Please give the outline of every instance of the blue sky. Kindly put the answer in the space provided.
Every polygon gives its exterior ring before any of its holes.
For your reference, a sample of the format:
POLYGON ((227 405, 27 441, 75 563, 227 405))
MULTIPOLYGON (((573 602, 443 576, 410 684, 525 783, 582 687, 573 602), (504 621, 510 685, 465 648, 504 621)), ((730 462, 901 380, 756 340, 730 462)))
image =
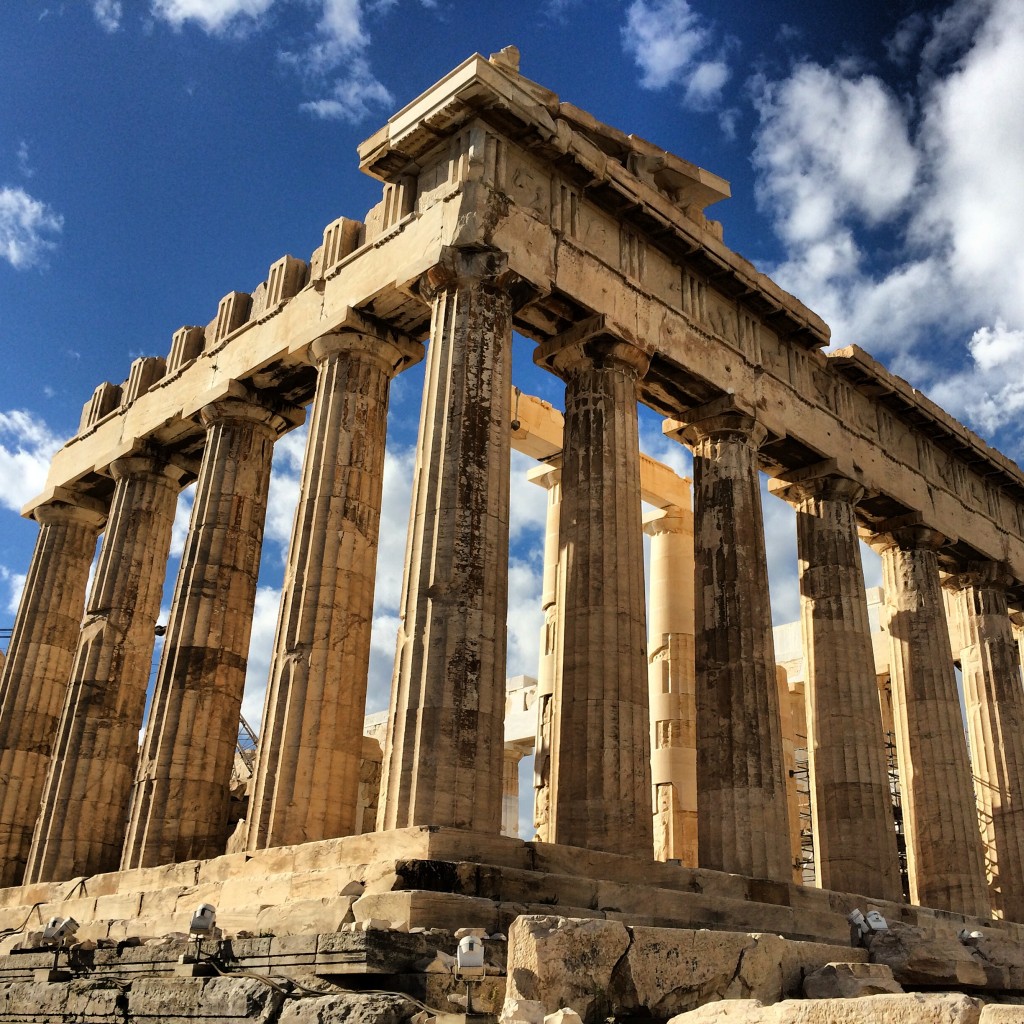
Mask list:
MULTIPOLYGON (((327 223, 340 215, 360 218, 379 198, 379 185, 358 173, 355 146, 399 108, 470 54, 518 45, 524 74, 614 126, 636 133, 730 180, 734 196, 708 212, 725 223, 725 240, 829 321, 837 344, 859 343, 1013 457, 1021 458, 1024 339, 1024 6, 1019 0, 805 2, 801 0, 519 0, 20 0, 0 5, 0 331, 0 627, 11 623, 36 531, 16 510, 41 487, 49 454, 77 428, 81 406, 99 381, 123 381, 134 356, 166 353, 177 326, 209 322, 223 293, 254 288, 284 252, 308 259, 327 223)), ((420 379, 415 369, 397 380, 393 394, 370 706, 383 707, 390 671, 420 379)), ((292 434, 278 445, 245 712, 257 719, 304 438, 292 434)), ((510 672, 535 672, 543 491, 515 486, 509 623, 510 672)), ((765 498, 776 621, 797 617, 793 516, 782 501, 765 498)), ((529 344, 518 341, 515 374, 524 387, 558 401, 559 382, 531 372, 529 344)), ((684 450, 662 441, 656 416, 642 417, 646 449, 687 471, 684 450)), ((176 532, 176 552, 184 536, 189 500, 185 495, 176 532)), ((877 582, 877 564, 867 560, 868 583, 877 582)))

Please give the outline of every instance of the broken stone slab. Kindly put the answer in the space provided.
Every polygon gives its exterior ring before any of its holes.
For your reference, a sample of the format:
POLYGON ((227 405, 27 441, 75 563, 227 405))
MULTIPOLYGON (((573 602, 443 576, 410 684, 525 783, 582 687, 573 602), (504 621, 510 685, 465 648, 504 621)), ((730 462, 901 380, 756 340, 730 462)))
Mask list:
POLYGON ((124 1011, 118 1006, 124 986, 109 979, 75 979, 69 982, 52 983, 14 982, 0 994, 0 1011, 6 1019, 52 1020, 95 1019, 120 1019, 124 1011))
POLYGON ((871 962, 885 964, 891 968, 894 978, 905 987, 929 986, 954 988, 962 986, 985 987, 990 978, 981 957, 959 940, 952 926, 946 929, 936 928, 927 932, 922 928, 890 921, 888 931, 871 933, 866 942, 871 962))
POLYGON ((980 1017, 980 1024, 1020 1024, 1024 1019, 1024 1006, 1020 1005, 998 1004, 989 1004, 983 1008, 980 1017))
POLYGON ((729 1000, 711 1003, 673 1018, 669 1024, 981 1024, 982 1001, 957 993, 907 993, 903 994, 881 994, 848 999, 789 1000, 766 1006, 755 1000, 729 1000))
POLYGON ((617 964, 629 946, 631 937, 621 922, 591 919, 570 919, 552 916, 524 916, 513 922, 509 934, 507 998, 540 1002, 551 1012, 571 1005, 587 1023, 602 1020, 614 1010, 610 996, 612 975, 617 964))
POLYGON ((631 945, 615 969, 611 985, 611 999, 618 1011, 634 1011, 662 1021, 714 999, 757 999, 769 1004, 800 993, 804 975, 836 959, 867 958, 864 952, 827 944, 792 940, 773 934, 639 927, 630 928, 631 945))
POLYGON ((579 1015, 573 1008, 562 1008, 554 1013, 544 1016, 544 1024, 583 1024, 579 1015))
POLYGON ((257 919, 257 931, 261 934, 321 934, 338 932, 345 923, 352 921, 352 907, 356 896, 339 896, 333 898, 298 900, 268 907, 259 912, 257 919))
POLYGON ((335 995, 288 1000, 281 1011, 277 1024, 401 1024, 414 1016, 417 1008, 412 1002, 397 995, 347 993, 335 995))
POLYGON ((499 1024, 544 1024, 547 1011, 542 1002, 535 1000, 506 998, 499 1017, 499 1024))
POLYGON ((183 1018, 238 1018, 256 1022, 265 1020, 277 1011, 283 999, 280 993, 268 985, 254 978, 231 977, 187 978, 144 977, 132 982, 128 995, 128 1019, 155 1018, 162 1021, 183 1018))
POLYGON ((894 978, 890 967, 886 964, 842 963, 829 963, 804 977, 803 994, 810 999, 852 998, 883 993, 903 993, 903 988, 894 978))

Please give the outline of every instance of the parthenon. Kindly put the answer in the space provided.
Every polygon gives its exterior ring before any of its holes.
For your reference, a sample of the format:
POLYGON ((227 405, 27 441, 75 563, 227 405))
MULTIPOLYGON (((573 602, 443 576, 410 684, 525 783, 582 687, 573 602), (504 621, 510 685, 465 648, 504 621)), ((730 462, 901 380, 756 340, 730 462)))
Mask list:
POLYGON ((345 865, 416 858, 495 866, 493 894, 413 883, 365 896, 364 917, 427 927, 480 916, 495 932, 542 903, 600 916, 620 906, 555 876, 648 892, 646 908, 620 911, 664 927, 737 927, 823 942, 842 939, 848 911, 871 904, 894 920, 953 919, 1024 943, 1024 699, 1016 623, 1024 613, 1024 471, 856 346, 830 351, 828 325, 728 246, 706 209, 730 195, 726 180, 596 119, 520 74, 514 47, 487 58, 474 54, 395 115, 359 148, 360 170, 382 182, 382 199, 361 219, 335 219, 308 260, 283 255, 253 292, 227 291, 210 323, 176 330, 168 353, 135 359, 123 384, 100 383, 84 407, 79 432, 55 455, 45 489, 25 510, 40 530, 0 680, 0 918, 13 920, 34 903, 57 904, 75 879, 93 904, 75 911, 111 935, 151 934, 154 911, 104 915, 103 899, 164 888, 178 866, 193 864, 190 886, 224 886, 248 863, 330 874, 326 899, 345 865), (539 460, 530 478, 548 491, 541 660, 537 670, 535 839, 502 838, 511 447, 539 460), (386 722, 375 834, 358 834, 360 771, 390 382, 422 359, 426 360, 391 697, 386 722), (308 419, 308 436, 248 809, 239 847, 227 852, 229 793, 275 441, 308 419), (774 651, 759 473, 796 513, 815 889, 796 884, 787 740, 788 691, 774 651), (904 895, 860 544, 878 551, 909 891, 904 895), (535 343, 534 363, 564 381, 564 435, 513 424, 512 331, 535 343), (143 716, 177 495, 194 481, 197 489, 148 717, 143 716), (664 434, 693 453, 693 489, 639 452, 638 404, 664 416, 664 434), (651 535, 650 605, 645 599, 643 534, 651 535))

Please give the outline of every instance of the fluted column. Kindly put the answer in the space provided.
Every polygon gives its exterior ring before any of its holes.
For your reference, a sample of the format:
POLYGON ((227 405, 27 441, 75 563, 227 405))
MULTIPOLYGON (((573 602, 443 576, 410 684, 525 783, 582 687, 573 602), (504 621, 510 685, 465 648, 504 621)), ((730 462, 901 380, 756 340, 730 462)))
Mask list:
POLYGON ((550 841, 552 833, 551 785, 555 752, 554 733, 556 680, 560 672, 562 656, 561 610, 564 599, 564 565, 559 558, 559 523, 561 503, 561 457, 553 462, 536 467, 527 473, 529 480, 545 488, 547 492, 546 521, 542 586, 542 606, 544 621, 541 628, 540 649, 536 694, 537 722, 534 752, 534 823, 537 841, 550 841))
POLYGON ((562 666, 554 699, 557 747, 552 792, 554 843, 651 858, 653 850, 649 724, 637 398, 637 383, 646 371, 650 358, 636 346, 605 334, 601 321, 590 321, 538 349, 534 359, 566 380, 562 491, 559 530, 560 558, 565 564, 565 593, 562 624, 562 666))
POLYGON ((21 883, 38 815, 47 767, 79 635, 88 576, 104 516, 98 504, 69 495, 66 500, 57 500, 36 508, 32 514, 40 528, 0 678, 0 888, 21 883))
POLYGON ((503 757, 502 831, 502 835, 519 838, 519 767, 524 754, 523 750, 515 746, 505 746, 503 757))
POLYGON ((504 732, 510 448, 511 300, 506 284, 506 259, 501 253, 448 251, 420 286, 433 306, 430 344, 428 348, 393 685, 384 760, 378 828, 385 829, 426 824, 459 827, 497 834, 501 829, 504 732))
POLYGON ((203 407, 202 417, 207 433, 188 536, 185 543, 131 803, 122 868, 134 868, 222 854, 227 831, 230 774, 235 750, 254 605, 274 441, 287 421, 247 395, 239 385, 236 394, 203 407))
POLYGON ((937 553, 945 538, 924 526, 909 526, 876 536, 871 542, 881 553, 889 637, 894 719, 902 795, 911 903, 958 913, 989 916, 989 903, 971 773, 939 579, 937 553))
POLYGON ((384 465, 389 387, 394 374, 422 358, 422 346, 374 330, 371 325, 354 323, 350 328, 316 340, 310 350, 318 375, 262 721, 247 832, 249 850, 354 834, 357 810, 384 465))
POLYGON ((649 514, 644 521, 644 532, 651 537, 648 666, 654 812, 654 857, 659 860, 678 859, 690 867, 698 864, 696 781, 696 718, 695 695, 693 556, 693 520, 692 511, 674 506, 649 514))
POLYGON ((1024 923, 1024 695, 1019 658, 1008 615, 1006 589, 1013 579, 999 563, 988 562, 971 566, 969 570, 948 580, 962 631, 961 663, 976 796, 992 908, 997 917, 1024 923))
POLYGON ((668 422, 664 429, 692 447, 694 458, 695 656, 696 664, 698 842, 700 867, 787 882, 791 876, 791 858, 781 732, 758 469, 757 450, 766 433, 750 413, 738 409, 730 395, 693 411, 686 426, 668 422))
POLYGON ((771 490, 788 500, 796 510, 803 648, 807 686, 809 771, 813 805, 815 873, 820 887, 893 901, 902 898, 881 713, 876 680, 855 507, 864 490, 859 484, 826 468, 815 467, 771 484, 771 490))
POLYGON ((25 881, 52 881, 113 870, 118 868, 128 803, 138 756, 138 735, 142 726, 158 618, 177 499, 186 471, 158 456, 142 455, 115 460, 110 469, 116 485, 60 719, 25 881))

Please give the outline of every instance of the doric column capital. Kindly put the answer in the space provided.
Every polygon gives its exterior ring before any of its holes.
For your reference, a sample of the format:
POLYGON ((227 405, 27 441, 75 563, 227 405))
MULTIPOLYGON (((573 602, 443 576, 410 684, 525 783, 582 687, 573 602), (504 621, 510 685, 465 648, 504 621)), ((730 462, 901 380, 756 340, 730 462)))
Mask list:
POLYGON ((692 511, 673 505, 646 514, 643 523, 644 534, 652 537, 663 535, 691 534, 693 527, 692 511))
POLYGON ((412 340, 385 324, 374 321, 355 309, 348 309, 344 318, 335 330, 314 340, 307 351, 307 357, 312 365, 321 366, 335 356, 349 354, 377 362, 390 379, 423 359, 424 344, 412 340))
POLYGON ((820 500, 843 501, 855 506, 864 493, 864 485, 839 471, 835 460, 830 459, 813 465, 789 472, 768 482, 769 491, 795 506, 809 500, 820 500))
POLYGON ((132 476, 164 476, 178 484, 183 483, 186 478, 194 477, 197 471, 197 466, 188 464, 185 460, 174 459, 154 453, 140 453, 115 459, 109 466, 110 475, 116 481, 132 476))
POLYGON ((553 457, 547 461, 530 468, 525 475, 528 481, 542 487, 549 492, 561 484, 561 455, 553 457))
POLYGON ((947 574, 942 578, 943 586, 950 590, 955 591, 970 588, 987 588, 1005 592, 1014 583, 1013 573, 1005 562, 993 560, 978 560, 967 562, 961 571, 947 574))
POLYGON ((956 539, 924 524, 919 513, 914 512, 907 515, 884 521, 876 525, 873 531, 864 538, 871 548, 880 554, 893 548, 899 548, 903 550, 924 550, 937 551, 956 539))
POLYGON ((638 380, 644 377, 649 367, 651 355, 635 340, 624 337, 611 326, 603 314, 580 322, 562 334, 538 346, 534 354, 534 362, 567 380, 579 371, 593 368, 614 370, 638 380))
POLYGON ((31 517, 42 526, 50 524, 78 522, 98 530, 103 527, 107 516, 107 504, 100 500, 76 493, 66 488, 59 488, 49 500, 35 507, 31 513, 31 517))
POLYGON ((268 436, 276 437, 304 422, 306 412, 303 408, 273 401, 270 397, 255 392, 235 381, 228 394, 203 405, 200 411, 200 419, 206 428, 225 422, 250 422, 264 429, 268 436))
POLYGON ((706 404, 692 408, 684 416, 674 420, 667 420, 663 426, 663 432, 692 448, 705 441, 741 440, 757 450, 767 437, 767 430, 757 419, 755 410, 734 395, 727 394, 706 404))
POLYGON ((506 253, 491 249, 466 249, 448 246, 442 249, 438 262, 419 278, 418 291, 425 301, 432 302, 438 293, 460 287, 470 286, 490 288, 512 294, 521 280, 518 275, 508 269, 508 257, 506 253))

